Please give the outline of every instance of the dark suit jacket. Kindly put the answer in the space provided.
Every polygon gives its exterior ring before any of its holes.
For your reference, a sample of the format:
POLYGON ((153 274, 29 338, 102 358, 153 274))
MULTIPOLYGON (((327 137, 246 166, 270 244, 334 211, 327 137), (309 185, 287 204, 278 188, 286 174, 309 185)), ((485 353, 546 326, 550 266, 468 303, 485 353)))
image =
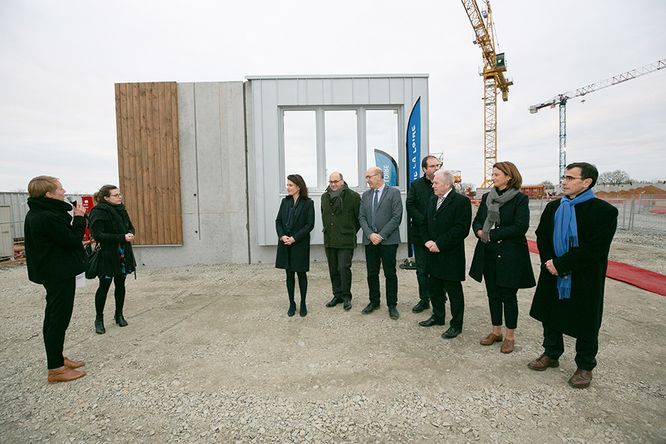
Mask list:
MULTIPOLYGON (((383 239, 382 244, 387 245, 400 244, 400 239, 399 227, 402 219, 403 212, 403 208, 400 191, 396 188, 386 185, 380 198, 376 212, 376 224, 377 232, 383 239)), ((364 245, 370 244, 369 236, 375 232, 371 227, 372 202, 374 190, 370 189, 363 193, 361 200, 361 204, 359 214, 359 222, 363 232, 363 239, 364 245)))
POLYGON ((428 240, 423 237, 427 237, 427 222, 426 218, 427 208, 431 198, 434 194, 432 187, 432 182, 424 175, 412 183, 409 188, 405 204, 408 216, 410 220, 409 231, 413 243, 421 245, 428 240))
POLYGON ((286 196, 282 201, 276 219, 276 230, 278 238, 278 242, 275 267, 292 271, 301 272, 309 271, 310 239, 310 232, 314 229, 315 218, 314 205, 313 200, 309 198, 305 199, 300 197, 296 204, 291 232, 287 232, 286 225, 292 198, 291 196, 286 196), (295 243, 288 246, 283 243, 280 239, 284 235, 288 235, 294 237, 295 243))
MULTIPOLYGON (((469 274, 475 281, 482 282, 484 263, 488 255, 493 254, 497 269, 496 282, 498 286, 509 288, 529 288, 535 286, 535 282, 530 255, 525 234, 529 227, 529 199, 525 194, 520 193, 500 207, 500 224, 489 232, 492 246, 479 240, 476 246, 469 274)), ((482 199, 477 213, 472 224, 472 231, 476 237, 476 231, 482 228, 487 216, 487 208, 486 201, 489 194, 485 194, 482 199)))
POLYGON ((427 208, 428 240, 435 241, 440 251, 439 253, 428 253, 427 272, 435 277, 443 280, 460 281, 465 281, 465 256, 464 239, 468 236, 471 223, 471 203, 468 198, 452 190, 443 202, 437 211, 436 207, 438 196, 432 197, 427 208))

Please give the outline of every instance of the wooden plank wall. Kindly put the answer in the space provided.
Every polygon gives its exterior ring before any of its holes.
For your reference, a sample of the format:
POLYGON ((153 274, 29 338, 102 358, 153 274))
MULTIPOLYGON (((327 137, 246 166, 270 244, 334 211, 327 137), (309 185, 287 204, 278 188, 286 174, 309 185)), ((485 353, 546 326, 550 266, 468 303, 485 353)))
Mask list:
POLYGON ((159 83, 125 83, 115 84, 117 135, 120 187, 128 211, 136 229, 135 245, 182 245, 183 241, 180 184, 177 89, 176 82, 161 82, 159 83))

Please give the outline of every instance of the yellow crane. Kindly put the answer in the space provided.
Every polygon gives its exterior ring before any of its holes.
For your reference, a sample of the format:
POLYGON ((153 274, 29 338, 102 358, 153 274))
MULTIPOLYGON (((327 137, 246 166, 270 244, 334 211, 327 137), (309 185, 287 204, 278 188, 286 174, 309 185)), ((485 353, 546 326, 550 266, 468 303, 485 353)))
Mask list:
POLYGON ((483 155, 484 173, 482 187, 490 186, 491 182, 493 164, 497 162, 497 89, 501 91, 502 99, 505 103, 508 99, 509 86, 514 83, 505 77, 506 61, 503 53, 496 54, 494 25, 492 15, 492 11, 489 0, 485 0, 485 10, 481 11, 478 6, 476 0, 461 0, 471 24, 475 34, 474 43, 481 48, 484 63, 483 72, 479 73, 483 77, 484 85, 484 151, 483 155))

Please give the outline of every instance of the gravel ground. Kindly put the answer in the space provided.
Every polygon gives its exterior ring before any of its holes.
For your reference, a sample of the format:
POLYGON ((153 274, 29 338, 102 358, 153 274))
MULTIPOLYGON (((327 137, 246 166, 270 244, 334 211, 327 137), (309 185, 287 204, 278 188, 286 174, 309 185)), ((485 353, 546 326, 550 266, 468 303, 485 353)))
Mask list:
MULTIPOLYGON (((484 348, 477 343, 490 329, 484 286, 473 281, 465 282, 466 307, 464 333, 453 341, 439 338, 445 327, 426 329, 416 325, 429 314, 414 315, 409 309, 417 301, 416 280, 412 271, 399 270, 399 321, 390 320, 385 306, 368 316, 359 313, 367 302, 364 263, 354 263, 354 308, 349 312, 323 306, 331 298, 326 266, 316 262, 310 274, 309 316, 286 318, 287 305, 282 273, 267 265, 228 265, 139 270, 138 280, 129 279, 126 316, 130 325, 122 329, 107 321, 107 335, 94 334, 94 281, 78 291, 74 315, 67 335, 66 350, 69 357, 86 360, 87 377, 67 384, 47 384, 41 329, 43 306, 43 288, 27 281, 25 267, 0 268, 2 314, 0 324, 1 355, 5 370, 0 378, 0 442, 475 442, 666 442, 666 380, 664 343, 666 298, 608 279, 605 316, 600 338, 601 347, 592 385, 588 390, 572 390, 566 382, 575 369, 571 338, 559 369, 533 373, 525 364, 541 353, 541 326, 527 315, 533 290, 519 292, 521 313, 515 353, 502 355, 498 345, 484 348)), ((641 266, 663 263, 663 251, 617 243, 614 247, 615 259, 639 257, 641 266)), ((112 319, 114 301, 110 296, 105 313, 112 319)), ((468 241, 468 261, 474 243, 468 241)))

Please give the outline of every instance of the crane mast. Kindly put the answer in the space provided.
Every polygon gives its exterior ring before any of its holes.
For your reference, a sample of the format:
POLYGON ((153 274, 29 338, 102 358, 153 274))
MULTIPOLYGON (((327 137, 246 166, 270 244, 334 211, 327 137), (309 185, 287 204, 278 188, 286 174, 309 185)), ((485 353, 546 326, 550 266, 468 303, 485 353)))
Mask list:
POLYGON ((475 44, 481 48, 484 65, 483 72, 479 74, 483 77, 484 85, 484 154, 483 158, 484 166, 484 177, 481 186, 485 187, 490 186, 493 166, 497 161, 497 90, 500 90, 504 102, 508 100, 509 86, 514 83, 505 77, 506 65, 503 53, 497 55, 495 47, 495 40, 494 23, 492 17, 492 11, 489 0, 485 0, 486 9, 482 12, 479 8, 476 0, 461 0, 471 24, 475 34, 475 44))
POLYGON ((566 104, 569 99, 580 97, 593 92, 634 79, 641 76, 666 68, 666 59, 661 59, 657 61, 643 66, 611 77, 598 82, 592 83, 568 92, 562 93, 557 95, 552 99, 529 107, 529 111, 533 114, 544 108, 548 107, 552 108, 558 105, 559 109, 559 177, 563 177, 566 164, 566 104))

